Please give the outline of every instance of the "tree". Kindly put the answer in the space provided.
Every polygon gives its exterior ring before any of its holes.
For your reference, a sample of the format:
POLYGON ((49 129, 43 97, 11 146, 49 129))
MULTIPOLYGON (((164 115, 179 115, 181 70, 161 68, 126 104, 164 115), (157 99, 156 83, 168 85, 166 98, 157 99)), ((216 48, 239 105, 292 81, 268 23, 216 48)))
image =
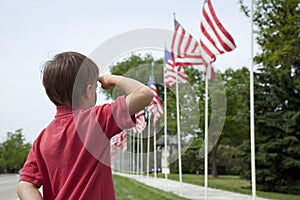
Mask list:
MULTIPOLYGON (((257 42, 261 49, 259 53, 254 59, 259 68, 256 74, 257 80, 255 87, 256 143, 256 154, 257 182, 258 186, 261 190, 295 193, 300 193, 300 152, 300 55, 300 5, 298 0, 280 1, 282 0, 258 0, 255 5, 254 22, 256 26, 257 42)), ((246 160, 249 165, 249 152, 249 142, 242 144, 241 149, 247 157, 246 160)), ((250 169, 245 171, 244 176, 250 177, 250 169)))
POLYGON ((21 169, 25 162, 28 154, 31 148, 31 144, 29 143, 25 143, 25 139, 23 134, 22 133, 22 129, 19 129, 14 132, 8 132, 6 141, 5 141, 1 144, 0 161, 1 168, 4 172, 9 173, 16 172, 20 169, 21 169))
POLYGON ((221 139, 221 144, 228 145, 236 147, 240 144, 242 140, 249 138, 249 107, 250 103, 249 98, 249 71, 246 67, 242 67, 244 68, 234 70, 230 68, 225 71, 222 76, 225 86, 227 103, 227 107, 226 118, 221 139))
MULTIPOLYGON (((197 173, 197 174, 203 171, 204 171, 204 161, 203 157, 200 157, 199 154, 199 148, 200 150, 202 143, 203 145, 203 140, 202 138, 198 138, 194 140, 193 140, 191 144, 184 154, 182 156, 182 172, 185 173, 197 173)), ((176 167, 174 171, 178 170, 178 166, 176 162, 176 167)))
POLYGON ((221 114, 226 112, 226 116, 224 126, 221 131, 222 131, 220 137, 217 133, 221 130, 211 131, 209 129, 209 135, 210 141, 214 146, 210 154, 210 159, 212 172, 212 176, 217 179, 218 173, 218 160, 222 160, 218 156, 218 151, 219 145, 222 145, 236 147, 240 144, 240 141, 247 138, 249 134, 249 127, 248 118, 249 111, 248 102, 248 97, 249 79, 249 72, 247 68, 239 69, 235 71, 229 67, 222 75, 222 80, 212 84, 218 84, 212 86, 210 90, 212 101, 209 106, 215 110, 214 112, 218 114, 211 113, 213 120, 209 123, 219 124, 223 123, 221 114), (224 91, 220 84, 224 84, 225 92, 224 91), (226 102, 220 102, 225 100, 225 93, 226 91, 226 102))

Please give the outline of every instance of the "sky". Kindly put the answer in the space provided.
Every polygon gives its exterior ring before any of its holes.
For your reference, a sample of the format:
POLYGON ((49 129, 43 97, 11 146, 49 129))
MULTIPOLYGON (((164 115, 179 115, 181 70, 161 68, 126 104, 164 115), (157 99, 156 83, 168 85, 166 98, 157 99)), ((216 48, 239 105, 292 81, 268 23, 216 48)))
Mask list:
MULTIPOLYGON (((32 0, 21 1, 13 0, 8 1, 0 0, 0 58, 1 62, 0 85, 1 91, 0 118, 0 143, 6 140, 6 132, 13 132, 18 129, 23 129, 26 141, 33 142, 40 132, 48 125, 55 115, 56 109, 45 94, 42 84, 40 71, 43 63, 50 59, 56 54, 65 51, 77 51, 86 55, 90 54, 101 44, 115 36, 133 30, 145 28, 155 28, 173 30, 173 13, 176 13, 176 17, 186 30, 192 34, 195 38, 199 37, 199 25, 201 18, 201 11, 204 0, 154 0, 150 1, 136 0, 87 0, 83 1, 69 0, 54 0, 50 1, 32 0)), ((232 52, 224 54, 218 57, 215 63, 216 68, 223 71, 230 67, 235 69, 251 65, 251 22, 239 9, 238 0, 212 0, 215 11, 220 21, 234 38, 237 48, 232 52)), ((100 96, 97 103, 104 103, 105 99, 100 96)), ((250 0, 244 1, 249 4, 250 0)))

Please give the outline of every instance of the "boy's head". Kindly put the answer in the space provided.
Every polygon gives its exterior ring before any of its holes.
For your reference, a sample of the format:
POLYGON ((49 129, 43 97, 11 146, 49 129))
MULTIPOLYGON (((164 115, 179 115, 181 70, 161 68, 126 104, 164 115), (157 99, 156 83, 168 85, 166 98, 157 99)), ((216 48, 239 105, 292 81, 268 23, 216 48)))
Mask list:
POLYGON ((43 84, 45 88, 47 94, 50 99, 56 106, 65 105, 69 107, 74 109, 80 106, 89 107, 95 105, 96 101, 96 90, 99 72, 97 65, 93 61, 87 57, 79 53, 75 52, 65 52, 58 54, 51 60, 46 62, 43 69, 43 84))

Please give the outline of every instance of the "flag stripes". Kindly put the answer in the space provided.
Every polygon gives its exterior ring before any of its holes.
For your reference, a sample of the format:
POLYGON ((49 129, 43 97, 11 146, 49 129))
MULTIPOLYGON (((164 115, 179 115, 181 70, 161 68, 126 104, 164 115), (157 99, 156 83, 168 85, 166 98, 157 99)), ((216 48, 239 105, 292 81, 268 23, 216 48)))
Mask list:
POLYGON ((124 152, 127 150, 127 140, 126 138, 127 132, 126 128, 125 130, 124 130, 118 134, 111 138, 111 143, 113 152, 114 151, 116 151, 116 147, 119 147, 123 153, 124 152))
POLYGON ((151 75, 150 79, 147 84, 150 89, 151 89, 154 95, 152 102, 147 107, 147 109, 151 111, 154 116, 153 122, 153 126, 155 130, 156 128, 156 124, 159 118, 163 113, 163 107, 161 103, 159 95, 157 90, 156 85, 154 78, 153 65, 152 68, 152 77, 151 75))
POLYGON ((216 59, 216 55, 218 55, 231 51, 236 48, 235 42, 232 37, 220 22, 216 15, 210 0, 205 0, 203 7, 202 12, 203 17, 200 24, 200 39, 201 51, 203 58, 204 64, 207 65, 215 61, 216 59))
POLYGON ((174 19, 175 27, 175 31, 173 35, 172 41, 171 50, 175 64, 180 66, 185 65, 185 66, 190 65, 199 65, 203 64, 203 60, 202 58, 200 46, 196 39, 194 39, 192 35, 187 32, 186 31, 176 19, 174 19))
POLYGON ((165 67, 164 68, 164 82, 165 84, 171 86, 169 87, 174 87, 175 83, 176 85, 176 81, 179 83, 183 83, 187 82, 188 78, 188 77, 184 69, 181 67, 176 66, 174 61, 172 58, 172 54, 166 49, 165 48, 164 63, 165 67), (177 78, 176 75, 176 70, 177 72, 177 78))
POLYGON ((146 125, 145 116, 144 118, 145 113, 144 109, 135 114, 136 122, 136 126, 132 128, 134 133, 139 133, 143 132, 143 131, 145 128, 147 124, 146 125))

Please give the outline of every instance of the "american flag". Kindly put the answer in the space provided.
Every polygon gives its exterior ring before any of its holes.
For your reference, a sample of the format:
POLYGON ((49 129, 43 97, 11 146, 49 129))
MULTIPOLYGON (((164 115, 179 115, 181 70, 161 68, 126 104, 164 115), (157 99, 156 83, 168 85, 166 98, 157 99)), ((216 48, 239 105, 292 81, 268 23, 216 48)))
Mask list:
POLYGON ((147 84, 150 89, 151 89, 154 94, 153 100, 147 108, 149 110, 153 113, 154 117, 153 123, 154 129, 156 129, 156 125, 157 121, 159 118, 163 113, 163 107, 161 103, 160 98, 158 94, 154 77, 154 67, 152 64, 152 75, 149 80, 147 84))
POLYGON ((126 129, 124 130, 119 134, 120 136, 120 147, 123 153, 124 152, 127 150, 127 137, 126 139, 127 134, 127 130, 126 129))
POLYGON ((216 56, 227 52, 231 51, 236 48, 235 42, 232 37, 223 26, 220 22, 216 15, 211 3, 211 0, 205 0, 202 11, 203 16, 200 25, 200 38, 201 52, 205 66, 207 66, 216 60, 216 56))
POLYGON ((176 83, 176 79, 178 83, 183 83, 187 82, 188 78, 188 77, 185 71, 182 67, 176 67, 176 66, 172 57, 172 54, 166 49, 165 48, 164 63, 165 67, 164 68, 164 81, 165 85, 170 85, 168 86, 173 87, 176 83), (177 79, 176 76, 176 70, 177 72, 177 79))
POLYGON ((114 151, 116 151, 116 147, 118 147, 123 151, 121 152, 125 152, 127 149, 127 141, 126 137, 127 131, 126 129, 124 130, 118 134, 111 138, 111 145, 112 145, 111 149, 114 151))
POLYGON ((215 74, 214 70, 211 66, 211 65, 206 64, 205 66, 205 61, 203 60, 201 47, 197 40, 189 33, 188 33, 176 19, 174 19, 175 29, 172 40, 171 49, 172 54, 173 58, 173 62, 177 66, 179 66, 179 70, 180 70, 180 66, 191 66, 198 69, 203 70, 204 66, 208 77, 209 77, 209 80, 212 80, 215 74))
POLYGON ((171 51, 173 55, 174 62, 179 66, 200 65, 204 64, 203 63, 200 46, 196 39, 194 39, 192 35, 186 31, 176 19, 174 19, 175 31, 173 35, 171 49, 171 51))
POLYGON ((147 124, 146 125, 145 116, 144 117, 145 113, 144 109, 135 114, 136 122, 136 126, 132 128, 134 133, 141 133, 145 128, 147 124))

